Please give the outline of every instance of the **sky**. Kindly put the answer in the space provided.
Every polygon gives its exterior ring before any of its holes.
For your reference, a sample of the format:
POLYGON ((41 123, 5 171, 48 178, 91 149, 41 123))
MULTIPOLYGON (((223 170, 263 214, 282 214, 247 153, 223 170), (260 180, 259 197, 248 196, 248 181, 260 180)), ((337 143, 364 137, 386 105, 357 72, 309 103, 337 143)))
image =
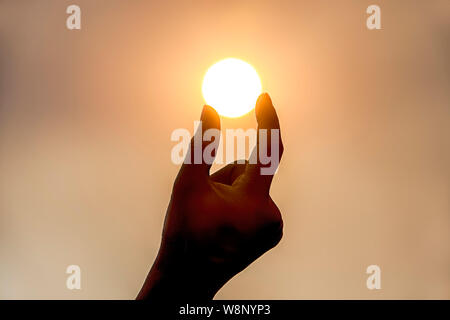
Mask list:
MULTIPOLYGON (((60 0, 24 1, 0 0, 0 284, 0 299, 131 299, 136 296, 156 255, 171 188, 179 167, 171 162, 171 133, 180 127, 193 131, 194 121, 198 120, 204 103, 201 90, 202 79, 209 66, 226 57, 240 58, 254 66, 261 78, 263 90, 269 92, 279 115, 285 151, 270 193, 283 214, 284 236, 280 244, 231 280, 217 293, 216 299, 450 299, 450 122, 450 2, 442 1, 189 1, 60 0), (66 289, 66 267, 75 264, 82 269, 81 291, 66 289), (366 289, 366 267, 374 264, 381 267, 381 290, 366 289), (75 2, 81 9, 81 30, 66 29, 67 7, 75 2), (373 3, 381 7, 381 31, 366 28, 367 7, 373 3)), ((254 113, 235 119, 222 118, 222 128, 256 128, 254 113)))

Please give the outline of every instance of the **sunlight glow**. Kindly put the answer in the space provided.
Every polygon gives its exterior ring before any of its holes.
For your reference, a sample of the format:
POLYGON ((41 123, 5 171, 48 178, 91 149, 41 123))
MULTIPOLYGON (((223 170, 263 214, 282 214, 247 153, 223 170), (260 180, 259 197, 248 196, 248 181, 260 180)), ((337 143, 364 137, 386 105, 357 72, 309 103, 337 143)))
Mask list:
POLYGON ((260 79, 255 69, 249 64, 241 60, 233 58, 228 58, 218 62, 210 67, 204 76, 202 88, 203 96, 207 104, 213 107, 220 115, 233 118, 241 116, 251 111, 255 106, 256 101, 259 95, 262 91, 262 87, 260 79))

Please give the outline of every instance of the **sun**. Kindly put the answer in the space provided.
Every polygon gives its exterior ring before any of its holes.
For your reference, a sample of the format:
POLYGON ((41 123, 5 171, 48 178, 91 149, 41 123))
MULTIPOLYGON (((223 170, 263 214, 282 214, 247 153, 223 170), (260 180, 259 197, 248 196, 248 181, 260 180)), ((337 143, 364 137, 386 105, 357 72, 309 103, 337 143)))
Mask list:
POLYGON ((251 111, 255 106, 256 100, 262 91, 262 87, 260 79, 255 69, 249 64, 239 59, 233 58, 227 58, 216 63, 209 68, 204 77, 202 88, 203 96, 207 104, 215 108, 220 115, 233 118, 241 116, 251 111))

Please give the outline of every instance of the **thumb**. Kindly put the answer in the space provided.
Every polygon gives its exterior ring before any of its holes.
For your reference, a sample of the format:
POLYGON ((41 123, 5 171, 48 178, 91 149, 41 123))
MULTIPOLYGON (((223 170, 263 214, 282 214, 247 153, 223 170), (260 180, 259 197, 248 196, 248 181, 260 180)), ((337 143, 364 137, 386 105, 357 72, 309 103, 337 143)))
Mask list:
POLYGON ((263 193, 268 194, 273 177, 280 161, 283 151, 283 145, 281 140, 279 120, 276 111, 268 94, 263 92, 258 99, 256 104, 255 111, 258 127, 257 144, 253 150, 249 160, 249 165, 247 166, 246 173, 248 177, 249 184, 256 188, 261 190, 263 193))

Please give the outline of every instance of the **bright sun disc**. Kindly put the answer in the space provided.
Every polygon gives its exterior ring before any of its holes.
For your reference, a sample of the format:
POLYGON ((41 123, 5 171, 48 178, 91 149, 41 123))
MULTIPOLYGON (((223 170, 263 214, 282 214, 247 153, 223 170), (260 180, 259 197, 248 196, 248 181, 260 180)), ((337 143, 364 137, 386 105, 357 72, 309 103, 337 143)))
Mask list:
POLYGON ((233 58, 228 58, 218 62, 210 67, 204 76, 202 88, 203 95, 206 103, 216 109, 219 114, 226 117, 239 117, 251 111, 255 106, 256 101, 262 90, 261 81, 255 69, 249 64, 241 60, 233 58))

